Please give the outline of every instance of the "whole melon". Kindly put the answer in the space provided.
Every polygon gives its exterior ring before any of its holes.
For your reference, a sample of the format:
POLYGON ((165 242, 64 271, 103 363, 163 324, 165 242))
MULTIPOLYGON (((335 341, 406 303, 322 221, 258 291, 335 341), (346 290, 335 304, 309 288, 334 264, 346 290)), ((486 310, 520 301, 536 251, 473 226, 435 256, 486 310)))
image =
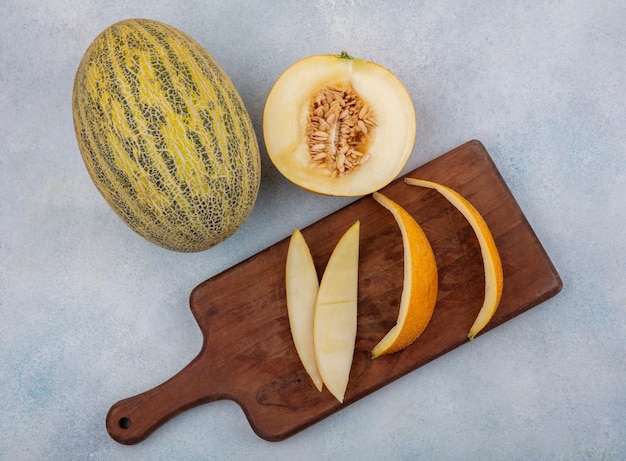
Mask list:
POLYGON ((169 25, 146 19, 128 19, 111 25, 96 38, 84 54, 75 76, 72 99, 74 126, 82 158, 95 185, 110 206, 128 226, 144 238, 166 249, 183 252, 203 251, 231 236, 249 216, 257 197, 261 170, 258 142, 248 113, 234 85, 213 57, 191 37, 169 25))

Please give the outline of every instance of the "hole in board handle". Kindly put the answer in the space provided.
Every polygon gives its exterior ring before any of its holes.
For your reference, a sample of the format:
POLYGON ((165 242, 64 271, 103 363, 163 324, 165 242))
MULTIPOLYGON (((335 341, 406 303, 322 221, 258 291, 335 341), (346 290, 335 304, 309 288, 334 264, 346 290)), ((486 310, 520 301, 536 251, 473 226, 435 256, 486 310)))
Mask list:
POLYGON ((130 418, 126 417, 122 417, 119 421, 119 426, 123 429, 129 429, 131 425, 131 421, 130 418))

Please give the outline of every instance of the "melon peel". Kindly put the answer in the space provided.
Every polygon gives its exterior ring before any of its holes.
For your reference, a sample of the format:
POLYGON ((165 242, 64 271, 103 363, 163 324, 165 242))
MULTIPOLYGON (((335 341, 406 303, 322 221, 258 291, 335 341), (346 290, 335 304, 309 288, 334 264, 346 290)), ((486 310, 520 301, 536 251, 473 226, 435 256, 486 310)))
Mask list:
POLYGON ((390 211, 398 224, 402 235, 404 257, 403 286, 397 322, 372 350, 372 359, 400 351, 414 342, 425 330, 433 314, 438 294, 438 274, 435 256, 427 236, 413 217, 402 207, 379 192, 375 192, 372 196, 377 202, 390 211))
POLYGON ((485 275, 485 294, 483 303, 475 320, 468 333, 468 337, 471 341, 489 322, 498 308, 503 290, 503 272, 501 260, 495 241, 489 228, 483 217, 469 201, 457 192, 452 189, 441 184, 430 181, 413 178, 405 178, 405 184, 433 189, 441 194, 466 218, 476 235, 480 246, 485 275))

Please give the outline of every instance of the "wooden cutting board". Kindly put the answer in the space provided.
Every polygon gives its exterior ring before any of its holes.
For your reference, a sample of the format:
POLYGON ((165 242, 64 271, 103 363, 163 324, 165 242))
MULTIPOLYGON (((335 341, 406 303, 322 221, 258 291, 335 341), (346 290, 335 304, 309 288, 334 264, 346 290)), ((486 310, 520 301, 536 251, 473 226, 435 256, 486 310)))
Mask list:
MULTIPOLYGON (((285 264, 289 238, 283 240, 197 286, 190 295, 190 306, 204 337, 200 353, 189 365, 169 380, 153 389, 113 404, 106 418, 107 430, 113 439, 126 445, 140 442, 176 414, 195 406, 220 399, 231 399, 241 406, 253 430, 265 440, 278 441, 292 435, 468 341, 467 334, 482 304, 484 289, 484 274, 478 242, 471 228, 459 212, 435 191, 404 184, 400 177, 381 192, 408 210, 420 224, 431 241, 439 269, 439 294, 432 321, 419 339, 402 352, 372 360, 369 352, 395 323, 402 289, 403 271, 403 247, 399 229, 391 214, 369 196, 360 199, 304 229, 303 234, 310 247, 320 277, 336 242, 355 220, 361 220, 358 322, 355 354, 344 404, 340 404, 326 389, 318 392, 299 361, 290 333, 285 297, 285 264)), ((560 277, 481 142, 471 141, 418 168, 407 175, 442 183, 456 190, 472 202, 488 223, 500 252, 504 271, 504 287, 500 307, 483 333, 518 315, 558 293, 562 287, 560 277)))

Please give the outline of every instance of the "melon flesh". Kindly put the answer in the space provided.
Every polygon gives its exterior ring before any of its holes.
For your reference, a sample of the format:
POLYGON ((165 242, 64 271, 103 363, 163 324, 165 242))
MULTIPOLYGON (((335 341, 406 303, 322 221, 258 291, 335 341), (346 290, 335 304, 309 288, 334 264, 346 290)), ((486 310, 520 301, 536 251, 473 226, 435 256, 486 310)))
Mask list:
POLYGON ((387 69, 375 63, 353 58, 344 54, 311 56, 292 65, 278 79, 267 98, 263 120, 263 133, 268 155, 278 170, 288 179, 300 187, 320 194, 342 196, 360 196, 379 190, 398 176, 411 154, 415 140, 416 124, 415 110, 409 94, 398 78, 387 69), (370 128, 366 145, 359 148, 367 157, 367 161, 346 174, 334 176, 326 169, 317 167, 311 158, 311 145, 307 136, 307 129, 311 123, 311 104, 317 94, 328 86, 335 87, 340 86, 352 88, 370 109, 375 120, 375 126, 370 128))
POLYGON ((355 347, 357 327, 358 281, 359 242, 360 224, 358 220, 347 230, 333 250, 320 284, 315 307, 313 328, 315 356, 320 375, 328 390, 339 402, 343 402, 349 378, 355 347))
POLYGON ((286 296, 290 328, 297 353, 306 371, 319 391, 323 390, 323 382, 318 369, 315 357, 313 330, 314 315, 319 286, 316 269, 308 246, 300 230, 295 229, 292 234, 288 250, 286 266, 286 296))

